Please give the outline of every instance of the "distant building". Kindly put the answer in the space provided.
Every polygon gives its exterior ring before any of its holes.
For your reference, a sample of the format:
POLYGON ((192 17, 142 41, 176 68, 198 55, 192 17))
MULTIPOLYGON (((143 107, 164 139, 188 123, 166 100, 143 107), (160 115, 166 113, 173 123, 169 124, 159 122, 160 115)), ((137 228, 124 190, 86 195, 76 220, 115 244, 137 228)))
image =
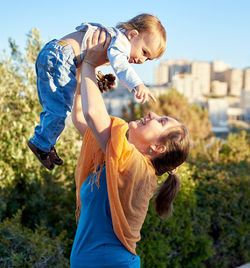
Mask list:
POLYGON ((212 81, 211 82, 211 94, 214 96, 226 96, 227 94, 227 87, 228 87, 226 82, 223 82, 216 80, 212 81))
POLYGON ((125 86, 123 86, 119 81, 117 85, 113 90, 103 94, 104 102, 108 111, 110 115, 120 117, 122 114, 122 108, 124 107, 128 107, 129 103, 135 99, 135 96, 129 92, 125 86))
POLYGON ((243 87, 243 71, 240 69, 230 69, 225 72, 225 82, 227 82, 228 86, 228 93, 231 95, 235 96, 239 96, 241 95, 241 91, 243 87))
POLYGON ((224 72, 229 69, 230 69, 230 65, 221 60, 216 60, 212 62, 212 72, 224 72))
POLYGON ((116 97, 110 98, 106 97, 104 100, 104 102, 106 106, 108 113, 113 116, 120 117, 122 116, 122 108, 124 107, 128 107, 128 106, 131 101, 130 99, 123 99, 116 97))
POLYGON ((156 88, 158 93, 165 92, 163 85, 167 88, 174 88, 184 95, 190 103, 196 103, 208 106, 209 115, 212 122, 213 130, 216 132, 221 131, 226 132, 231 124, 238 124, 246 127, 248 126, 246 122, 250 123, 250 67, 245 69, 244 71, 240 69, 232 69, 230 65, 220 60, 209 62, 191 61, 184 59, 169 59, 164 61, 156 68, 155 79, 156 88))
POLYGON ((238 107, 239 109, 240 105, 240 98, 236 96, 231 96, 229 95, 225 97, 227 100, 229 108, 230 107, 235 107, 237 108, 238 107))
POLYGON ((223 98, 209 98, 207 104, 208 105, 209 117, 210 118, 212 125, 212 131, 215 132, 227 132, 228 130, 228 122, 227 124, 228 118, 228 112, 227 114, 228 108, 228 104, 227 99, 223 98))
POLYGON ((171 66, 170 64, 169 71, 169 82, 172 82, 173 78, 176 74, 180 74, 189 73, 191 72, 191 62, 186 60, 175 60, 171 66))
POLYGON ((177 74, 190 73, 191 71, 191 61, 184 59, 167 59, 169 60, 162 61, 159 66, 156 67, 155 72, 155 85, 163 85, 172 82, 173 78, 173 76, 177 74))
POLYGON ((173 76, 172 82, 171 86, 176 89, 179 92, 185 96, 186 96, 189 102, 198 102, 198 103, 202 101, 202 96, 200 88, 200 84, 198 79, 195 79, 193 75, 189 73, 186 73, 182 74, 177 74, 173 76))
POLYGON ((245 89, 243 89, 242 92, 240 100, 240 108, 242 109, 243 119, 245 122, 250 123, 250 89, 249 91, 245 89))
POLYGON ((243 110, 239 107, 228 107, 227 114, 228 112, 228 122, 231 126, 232 125, 238 122, 239 121, 243 121, 244 117, 243 114, 243 110))
POLYGON ((216 80, 221 82, 225 82, 225 71, 229 70, 230 69, 230 65, 220 60, 218 60, 211 63, 211 81, 216 80))
POLYGON ((169 66, 164 62, 163 61, 160 65, 155 68, 155 85, 163 85, 168 83, 169 81, 169 66))
POLYGON ((250 68, 246 68, 244 71, 244 74, 243 87, 246 91, 250 91, 250 68))
POLYGON ((169 87, 165 86, 150 86, 149 90, 151 91, 154 96, 154 97, 158 98, 161 94, 162 95, 168 94, 171 89, 169 87))
POLYGON ((202 95, 208 95, 210 92, 210 88, 211 70, 210 63, 208 62, 203 62, 195 61, 191 64, 193 79, 194 79, 198 81, 200 90, 202 95))

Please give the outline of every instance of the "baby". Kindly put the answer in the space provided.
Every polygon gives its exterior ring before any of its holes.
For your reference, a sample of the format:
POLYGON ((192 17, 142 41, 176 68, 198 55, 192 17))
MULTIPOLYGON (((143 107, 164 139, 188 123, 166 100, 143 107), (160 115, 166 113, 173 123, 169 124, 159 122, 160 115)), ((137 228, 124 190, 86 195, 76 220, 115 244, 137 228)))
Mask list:
POLYGON ((67 114, 71 112, 75 92, 77 85, 76 73, 78 68, 83 60, 86 53, 86 40, 92 33, 98 29, 105 30, 111 37, 111 41, 107 53, 107 59, 112 67, 119 80, 127 87, 129 91, 134 93, 138 99, 142 99, 141 104, 150 98, 155 101, 154 97, 143 83, 130 64, 130 63, 141 64, 148 60, 152 60, 161 56, 164 52, 166 48, 166 33, 164 28, 158 18, 149 14, 141 14, 124 23, 120 23, 114 28, 95 23, 84 23, 77 27, 76 31, 58 40, 53 40, 46 44, 39 54, 36 61, 37 87, 39 100, 43 110, 40 115, 40 124, 36 126, 34 135, 28 142, 29 147, 39 160, 47 169, 52 170, 55 164, 60 166, 64 161, 58 156, 54 146, 58 138, 65 126, 65 121, 67 114))

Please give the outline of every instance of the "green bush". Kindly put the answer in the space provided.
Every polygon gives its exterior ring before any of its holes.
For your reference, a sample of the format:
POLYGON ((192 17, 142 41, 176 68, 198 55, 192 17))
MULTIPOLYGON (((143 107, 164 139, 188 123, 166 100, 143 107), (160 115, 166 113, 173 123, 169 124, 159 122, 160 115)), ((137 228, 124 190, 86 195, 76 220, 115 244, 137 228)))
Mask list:
POLYGON ((249 220, 250 176, 250 167, 249 163, 250 157, 250 140, 245 131, 237 134, 230 134, 226 141, 213 140, 208 147, 195 153, 195 156, 191 156, 190 164, 196 167, 192 178, 197 181, 195 193, 197 200, 198 212, 202 211, 209 215, 209 219, 210 223, 206 231, 212 239, 213 243, 213 255, 205 262, 208 267, 234 267, 250 261, 249 242, 249 220))
MULTIPOLYGON (((211 239, 207 233, 207 227, 209 224, 209 217, 202 214, 197 214, 197 201, 194 193, 196 185, 192 177, 192 172, 187 164, 184 167, 180 168, 179 172, 182 183, 181 189, 177 196, 174 205, 174 209, 173 216, 166 221, 165 219, 160 219, 156 214, 153 208, 153 202, 151 202, 147 217, 142 229, 142 239, 139 243, 137 253, 141 256, 142 262, 142 267, 204 267, 201 261, 208 259, 212 254, 211 247, 212 243, 211 239)), ((166 175, 160 180, 165 179, 166 175)))
POLYGON ((6 218, 3 222, 0 222, 0 267, 5 267, 69 267, 69 259, 64 256, 64 248, 65 246, 63 241, 65 236, 65 232, 63 232, 58 236, 54 238, 51 238, 46 230, 46 227, 42 224, 37 228, 35 232, 27 228, 22 226, 21 221, 21 209, 16 215, 16 216, 11 219, 6 218))
MULTIPOLYGON (((6 58, 0 62, 0 68, 1 75, 0 84, 0 107, 1 111, 0 116, 1 125, 0 134, 1 138, 0 143, 0 220, 4 220, 6 217, 11 218, 21 209, 21 221, 22 225, 35 230, 43 220, 49 233, 53 237, 59 235, 63 230, 67 230, 66 235, 68 245, 64 254, 69 257, 70 250, 72 243, 76 227, 74 214, 75 208, 75 196, 74 173, 77 157, 79 153, 79 136, 68 120, 66 129, 61 136, 56 146, 58 152, 64 160, 64 165, 60 167, 56 167, 51 173, 47 171, 34 156, 27 146, 27 140, 32 137, 35 125, 39 119, 39 113, 41 109, 37 96, 34 71, 25 56, 23 57, 15 46, 13 41, 11 41, 11 46, 14 50, 11 58, 6 58)), ((27 45, 26 52, 28 60, 36 57, 32 54, 38 53, 40 47, 39 42, 33 42, 29 41, 27 45)), ((32 31, 28 38, 37 38, 37 31, 32 31)))
POLYGON ((249 249, 249 190, 250 184, 249 179, 246 175, 242 177, 239 176, 229 177, 229 174, 223 171, 215 170, 213 175, 211 172, 207 177, 204 176, 202 180, 196 188, 197 202, 200 210, 209 213, 210 223, 206 232, 209 234, 213 241, 213 254, 205 263, 210 267, 235 267, 243 263, 248 262, 250 258, 249 249))

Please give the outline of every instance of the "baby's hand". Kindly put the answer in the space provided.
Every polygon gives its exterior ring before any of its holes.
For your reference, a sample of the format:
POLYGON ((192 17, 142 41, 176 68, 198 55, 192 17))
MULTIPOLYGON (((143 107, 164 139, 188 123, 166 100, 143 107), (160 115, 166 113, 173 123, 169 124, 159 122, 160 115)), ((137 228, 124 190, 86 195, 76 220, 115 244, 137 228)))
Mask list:
POLYGON ((137 99, 142 99, 141 104, 142 104, 149 100, 149 96, 155 103, 156 101, 156 99, 155 98, 149 90, 144 84, 141 84, 135 87, 136 95, 135 95, 137 99))

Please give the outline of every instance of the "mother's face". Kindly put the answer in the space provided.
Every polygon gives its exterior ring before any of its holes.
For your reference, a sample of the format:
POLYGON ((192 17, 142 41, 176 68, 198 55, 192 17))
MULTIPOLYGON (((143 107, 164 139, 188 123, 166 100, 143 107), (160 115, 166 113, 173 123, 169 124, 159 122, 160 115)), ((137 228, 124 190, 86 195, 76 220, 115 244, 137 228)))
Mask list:
POLYGON ((129 141, 135 144, 144 144, 151 145, 159 143, 159 142, 161 138, 167 131, 169 129, 177 126, 181 124, 178 121, 173 118, 166 116, 160 116, 152 112, 149 112, 147 116, 139 120, 133 121, 129 123, 129 141))

